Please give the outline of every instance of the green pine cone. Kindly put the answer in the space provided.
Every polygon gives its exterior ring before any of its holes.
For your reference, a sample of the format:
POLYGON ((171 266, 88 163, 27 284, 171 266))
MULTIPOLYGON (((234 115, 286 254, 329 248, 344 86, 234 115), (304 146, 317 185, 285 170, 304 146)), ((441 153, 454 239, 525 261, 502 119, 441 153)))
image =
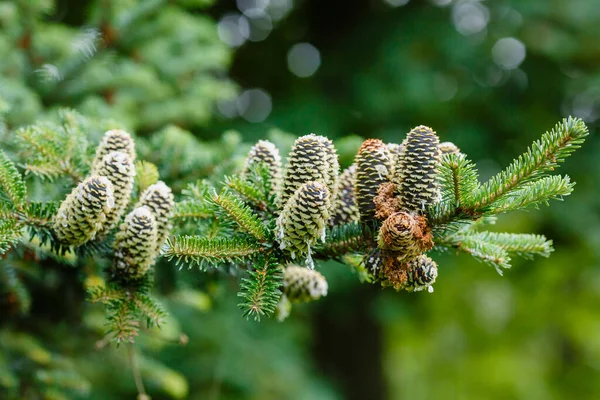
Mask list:
POLYGON ((160 181, 155 184, 151 185, 147 190, 143 192, 135 208, 146 206, 151 211, 155 218, 157 227, 157 238, 155 252, 158 253, 165 242, 172 228, 171 219, 172 210, 174 205, 174 197, 170 188, 164 183, 164 182, 160 181))
POLYGON ((107 215, 106 221, 99 234, 103 234, 114 228, 120 220, 124 213, 129 203, 134 183, 136 172, 134 162, 128 154, 121 152, 111 152, 104 157, 99 163, 94 165, 92 171, 92 175, 105 176, 110 181, 113 187, 114 199, 115 205, 107 215))
POLYGON ((267 165, 270 172, 271 184, 271 193, 274 194, 279 193, 282 177, 282 163, 279 150, 272 142, 265 140, 259 140, 251 149, 248 154, 243 171, 243 175, 247 174, 253 164, 264 163, 267 165))
POLYGON ((305 302, 313 300, 317 300, 321 297, 327 295, 328 285, 324 276, 318 271, 295 265, 290 265, 285 268, 283 275, 283 293, 290 302, 305 302))
POLYGON ((442 154, 455 154, 460 152, 460 150, 454 143, 447 141, 448 142, 443 142, 438 145, 438 147, 442 154))
POLYGON ((400 207, 406 211, 423 214, 430 205, 440 200, 440 192, 437 181, 437 175, 440 162, 441 152, 438 147, 439 139, 436 134, 430 127, 418 126, 409 132, 405 141, 405 149, 398 160, 394 179, 397 186, 400 207))
POLYGON ((407 274, 407 280, 405 290, 410 291, 420 291, 426 289, 430 292, 434 292, 432 285, 434 284, 438 274, 437 264, 432 259, 425 255, 421 255, 414 260, 410 262, 407 274))
POLYGON ((392 251, 396 253, 400 260, 409 260, 414 258, 423 252, 422 242, 420 239, 423 235, 422 228, 416 218, 409 214, 404 212, 396 212, 388 217, 381 226, 377 239, 377 243, 380 249, 392 251))
POLYGON ((318 240, 325 241, 326 224, 329 219, 330 195, 328 190, 324 183, 318 182, 307 182, 301 186, 289 200, 277 220, 277 236, 281 249, 289 253, 293 260, 307 255, 306 263, 310 268, 314 268, 310 249, 316 244, 318 240))
POLYGON ((337 189, 337 195, 333 201, 332 216, 329 222, 330 226, 359 222, 360 218, 360 214, 358 208, 354 191, 356 172, 356 165, 352 164, 350 167, 343 171, 339 178, 337 189))
POLYGON ((285 169, 281 192, 279 201, 280 209, 283 209, 290 198, 295 194, 299 187, 308 182, 321 182, 325 184, 329 193, 332 194, 336 192, 337 177, 339 165, 333 145, 330 140, 324 137, 313 134, 300 137, 296 140, 288 156, 288 160, 285 169))
POLYGON ((148 272, 154 261, 156 255, 157 227, 156 221, 151 211, 146 207, 140 207, 135 209, 126 216, 125 220, 120 226, 120 231, 117 233, 114 245, 114 251, 113 276, 124 281, 137 280, 141 278, 148 272))
POLYGON ((75 188, 72 191, 62 203, 54 220, 53 227, 57 237, 61 241, 67 244, 78 246, 83 244, 95 238, 97 233, 102 227, 106 220, 108 214, 114 206, 113 187, 111 183, 106 177, 98 176, 91 176, 86 179, 75 188))
POLYGON ((355 193, 361 221, 366 224, 371 224, 375 217, 375 205, 373 200, 378 193, 379 186, 384 183, 388 182, 392 176, 392 159, 389 151, 387 147, 381 140, 375 139, 367 139, 361 146, 355 158, 356 172, 355 193))
POLYGON ((118 129, 114 129, 106 132, 102 140, 96 150, 96 154, 92 164, 92 169, 102 161, 105 156, 114 151, 122 152, 128 154, 132 161, 136 160, 135 144, 133 139, 130 134, 125 131, 118 129))

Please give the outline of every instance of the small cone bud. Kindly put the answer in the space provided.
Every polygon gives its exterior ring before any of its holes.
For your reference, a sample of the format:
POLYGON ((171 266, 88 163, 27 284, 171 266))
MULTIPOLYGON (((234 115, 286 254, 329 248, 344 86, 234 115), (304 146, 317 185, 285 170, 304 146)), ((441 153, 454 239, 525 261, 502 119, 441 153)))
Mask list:
POLYGON ((288 161, 286 165, 282 186, 281 195, 279 201, 282 210, 290 198, 295 194, 299 187, 308 182, 322 182, 326 187, 330 194, 334 193, 336 189, 338 169, 339 167, 335 150, 331 141, 324 137, 313 134, 300 137, 296 140, 288 156, 288 161))
POLYGON ((121 225, 114 244, 114 250, 115 254, 113 266, 113 274, 120 279, 124 281, 140 279, 147 273, 154 261, 157 231, 156 222, 152 212, 146 207, 139 207, 130 212, 121 225))
POLYGON ((243 172, 244 175, 248 173, 253 164, 263 163, 267 165, 270 173, 271 193, 273 194, 278 193, 281 185, 282 175, 282 163, 279 149, 274 144, 269 141, 264 140, 260 140, 252 147, 246 160, 243 172))
POLYGON ((438 146, 439 140, 436 134, 430 127, 418 126, 409 132, 405 141, 405 148, 398 160, 394 179, 397 187, 400 206, 403 210, 422 214, 426 212, 427 207, 440 200, 440 192, 437 181, 437 176, 440 160, 441 152, 438 146))
POLYGON ((128 154, 132 161, 136 160, 135 144, 133 139, 130 134, 125 131, 117 129, 107 131, 97 148, 95 157, 92 164, 92 168, 102 161, 103 158, 110 153, 116 151, 128 154))
POLYGON ((366 224, 370 224, 375 218, 375 208, 374 199, 378 192, 379 186, 384 183, 388 182, 392 175, 392 169, 391 156, 387 147, 383 142, 377 139, 368 139, 363 143, 358 152, 355 159, 356 169, 356 174, 355 193, 361 221, 366 224))
POLYGON ((454 143, 450 142, 443 142, 438 145, 438 147, 442 154, 456 154, 460 152, 460 150, 454 143))
POLYGON ((155 252, 158 253, 165 242, 171 230, 172 225, 170 220, 174 203, 174 198, 171 190, 164 182, 160 181, 155 184, 150 186, 147 190, 142 193, 136 207, 147 207, 152 213, 155 218, 157 227, 157 238, 155 252))
POLYGON ((405 289, 408 291, 420 291, 426 289, 430 292, 434 292, 432 286, 436 279, 438 274, 437 264, 430 258, 425 255, 421 255, 409 263, 407 278, 405 289))
POLYGON ((123 215, 130 200, 135 178, 135 166, 133 161, 128 154, 121 152, 111 152, 104 157, 99 163, 94 165, 92 172, 93 175, 104 176, 110 181, 113 187, 115 205, 107 215, 107 219, 103 227, 99 233, 102 234, 107 232, 114 228, 123 215))
POLYGON ((287 251, 293 259, 307 255, 307 264, 310 268, 314 268, 311 256, 311 247, 320 240, 324 242, 326 224, 329 219, 330 197, 327 187, 322 182, 309 182, 302 185, 288 202, 277 220, 277 236, 281 249, 287 251))
POLYGON ((337 191, 337 195, 334 201, 332 213, 332 217, 330 220, 330 226, 359 222, 360 216, 354 192, 356 168, 355 163, 341 173, 339 178, 337 191))
POLYGON ((321 297, 327 295, 328 287, 327 281, 323 275, 317 271, 294 265, 290 265, 284 270, 283 277, 283 293, 290 302, 305 302, 313 300, 317 300, 321 297))
POLYGON ((91 176, 86 179, 75 188, 72 191, 62 203, 54 220, 53 227, 57 237, 61 241, 67 244, 78 246, 83 244, 95 238, 96 234, 102 227, 106 220, 106 216, 114 206, 113 187, 111 183, 106 177, 96 176, 91 176))

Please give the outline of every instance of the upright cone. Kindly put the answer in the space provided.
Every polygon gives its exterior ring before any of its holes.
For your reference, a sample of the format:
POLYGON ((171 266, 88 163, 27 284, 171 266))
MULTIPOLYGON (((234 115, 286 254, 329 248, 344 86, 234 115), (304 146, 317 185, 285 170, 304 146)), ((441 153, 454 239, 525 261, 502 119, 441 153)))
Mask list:
POLYGON ((409 132, 404 143, 405 147, 396 164, 394 180, 397 188, 400 206, 405 211, 424 214, 429 206, 439 200, 440 193, 437 181, 437 176, 440 162, 441 152, 438 146, 439 140, 436 134, 431 128, 424 126, 418 126, 409 132))
POLYGON ((391 155, 387 147, 381 140, 375 139, 367 139, 361 146, 355 158, 356 172, 355 193, 360 216, 361 223, 370 224, 375 220, 375 205, 373 200, 378 193, 379 186, 384 183, 388 182, 392 176, 393 169, 391 155))

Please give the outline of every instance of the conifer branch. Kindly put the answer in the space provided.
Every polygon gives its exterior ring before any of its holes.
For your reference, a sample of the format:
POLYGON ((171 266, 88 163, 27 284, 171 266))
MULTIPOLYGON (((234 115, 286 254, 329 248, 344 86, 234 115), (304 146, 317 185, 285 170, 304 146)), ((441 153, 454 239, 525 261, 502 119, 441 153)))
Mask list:
POLYGON ((26 192, 27 194, 25 183, 21 175, 18 171, 15 165, 1 149, 0 152, 0 202, 4 196, 13 206, 19 208, 25 202, 26 192))
POLYGON ((148 327, 152 327, 154 326, 159 327, 163 324, 166 317, 166 313, 159 303, 158 305, 157 301, 145 294, 138 293, 132 299, 135 306, 140 313, 146 318, 148 327))
POLYGON ((258 254, 263 250, 263 246, 253 241, 242 238, 220 238, 208 239, 204 237, 196 236, 175 236, 167 240, 167 247, 163 255, 170 261, 174 259, 177 265, 184 263, 189 264, 195 264, 201 266, 205 264, 215 264, 227 262, 243 261, 258 254))
POLYGON ((248 180, 243 178, 238 175, 234 175, 225 177, 225 183, 227 186, 241 195, 251 203, 259 208, 264 210, 266 208, 266 204, 268 191, 264 191, 248 180))
POLYGON ((562 200, 562 197, 570 194, 573 190, 575 183, 570 182, 569 176, 548 176, 522 186, 522 189, 517 190, 489 205, 489 212, 494 214, 527 208, 529 207, 538 208, 540 204, 548 204, 548 200, 562 200))
POLYGON ((214 193, 211 200, 225 211, 225 216, 235 222, 242 230, 251 235, 259 241, 264 242, 269 238, 269 232, 267 228, 256 214, 236 196, 227 191, 223 191, 219 194, 214 193))
POLYGON ((502 269, 510 268, 510 258, 507 250, 503 247, 494 243, 481 241, 479 238, 473 235, 463 236, 456 235, 454 236, 446 237, 444 241, 435 242, 442 246, 454 248, 469 254, 478 260, 491 265, 495 267, 497 272, 502 276, 502 269))
POLYGON ((14 244, 18 242, 21 235, 22 227, 17 221, 8 219, 0 220, 0 255, 6 253, 14 244))
POLYGON ((248 278, 243 278, 240 285, 241 290, 238 296, 242 298, 243 302, 239 304, 245 317, 252 317, 259 322, 262 315, 268 317, 274 313, 281 295, 279 288, 282 284, 283 280, 282 270, 277 260, 269 254, 259 259, 255 265, 254 269, 248 272, 248 278))
POLYGON ((184 200, 175 204, 172 218, 175 220, 181 220, 183 221, 199 219, 209 218, 214 216, 214 206, 206 202, 199 201, 193 200, 184 200))
POLYGON ((569 117, 557 124, 553 130, 544 134, 540 140, 534 142, 527 152, 518 157, 510 166, 482 185, 473 196, 472 207, 477 210, 481 210, 499 199, 503 196, 521 187, 534 179, 542 177, 547 173, 552 171, 574 151, 580 147, 588 134, 588 130, 585 124, 581 119, 569 117))
POLYGON ((543 235, 529 234, 501 233, 484 231, 473 233, 469 236, 474 240, 496 245, 502 248, 511 254, 515 254, 527 258, 531 258, 536 255, 547 257, 553 252, 552 241, 548 240, 543 235))
POLYGON ((368 244, 367 240, 365 239, 363 227, 358 223, 349 223, 351 224, 338 225, 328 229, 326 235, 327 240, 315 249, 315 257, 326 259, 338 257, 348 254, 364 250, 367 248, 368 244))

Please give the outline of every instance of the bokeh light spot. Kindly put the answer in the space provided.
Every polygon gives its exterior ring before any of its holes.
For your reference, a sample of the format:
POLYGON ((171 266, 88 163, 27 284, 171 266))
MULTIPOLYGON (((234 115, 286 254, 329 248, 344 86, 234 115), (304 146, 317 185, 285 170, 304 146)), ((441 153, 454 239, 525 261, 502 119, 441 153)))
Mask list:
POLYGON ((248 121, 255 123, 264 121, 269 115, 272 109, 272 102, 271 97, 268 93, 261 89, 256 88, 244 91, 238 98, 236 101, 236 107, 239 114, 248 121))
POLYGON ((526 54, 526 49, 524 44, 516 38, 508 37, 497 40, 492 49, 492 56, 495 64, 504 69, 515 69, 525 60, 526 54))
POLYGON ((309 43, 298 43, 290 48, 287 57, 288 69, 294 74, 299 77, 311 77, 318 69, 320 67, 321 61, 320 53, 318 49, 309 43))
POLYGON ((395 7, 404 6, 404 5, 408 4, 409 0, 383 0, 384 2, 390 6, 395 7))

